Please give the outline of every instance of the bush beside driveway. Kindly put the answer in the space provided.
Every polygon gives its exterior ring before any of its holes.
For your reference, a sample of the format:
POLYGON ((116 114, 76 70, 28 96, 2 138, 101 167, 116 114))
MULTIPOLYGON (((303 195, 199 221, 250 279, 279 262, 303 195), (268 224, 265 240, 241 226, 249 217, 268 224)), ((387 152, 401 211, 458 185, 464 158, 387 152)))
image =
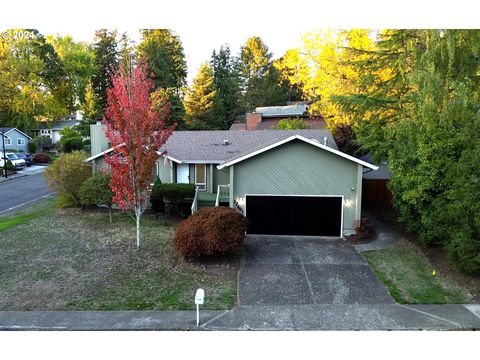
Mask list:
MULTIPOLYGON (((135 223, 126 213, 115 212, 113 219, 113 224, 109 224, 107 212, 101 210, 57 209, 53 198, 41 202, 17 214, 23 220, 0 232, 0 310, 127 310, 136 309, 175 310, 194 309, 193 298, 197 287, 203 287, 206 292, 205 309, 229 309, 234 306, 236 298, 236 263, 215 261, 205 264, 184 262, 175 253, 171 240, 178 221, 170 219, 159 219, 147 213, 142 219, 143 248, 137 252, 135 245, 135 223), (29 217, 32 212, 40 215, 29 217)), ((8 216, 10 223, 15 220, 15 216, 8 216)), ((7 218, 0 218, 0 223, 7 218)))

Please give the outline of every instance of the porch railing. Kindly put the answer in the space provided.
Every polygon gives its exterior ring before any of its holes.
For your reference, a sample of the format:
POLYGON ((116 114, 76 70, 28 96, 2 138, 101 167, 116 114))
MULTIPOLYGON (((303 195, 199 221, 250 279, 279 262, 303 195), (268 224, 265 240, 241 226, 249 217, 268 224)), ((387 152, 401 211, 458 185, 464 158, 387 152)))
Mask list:
POLYGON ((230 184, 226 185, 218 185, 217 194, 216 199, 215 206, 218 207, 222 201, 222 199, 229 199, 230 191, 230 184))
POLYGON ((198 209, 198 201, 199 187, 197 186, 195 190, 195 194, 191 208, 191 213, 194 214, 198 209))

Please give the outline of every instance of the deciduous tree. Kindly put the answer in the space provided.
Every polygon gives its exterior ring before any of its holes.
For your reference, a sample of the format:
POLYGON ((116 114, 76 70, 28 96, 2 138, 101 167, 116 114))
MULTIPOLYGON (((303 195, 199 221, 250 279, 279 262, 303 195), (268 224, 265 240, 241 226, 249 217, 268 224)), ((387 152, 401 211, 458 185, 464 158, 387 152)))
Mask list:
POLYGON ((136 221, 136 239, 137 249, 140 249, 140 219, 147 206, 150 196, 155 164, 159 157, 158 149, 165 143, 172 132, 173 128, 165 128, 164 123, 169 111, 169 106, 164 106, 160 114, 152 110, 150 92, 154 84, 147 78, 145 66, 141 64, 126 76, 120 71, 115 72, 112 78, 112 86, 108 91, 108 105, 106 114, 103 122, 106 126, 105 135, 114 149, 111 156, 105 158, 111 169, 111 179, 110 186, 115 195, 113 201, 123 209, 132 210, 136 221))

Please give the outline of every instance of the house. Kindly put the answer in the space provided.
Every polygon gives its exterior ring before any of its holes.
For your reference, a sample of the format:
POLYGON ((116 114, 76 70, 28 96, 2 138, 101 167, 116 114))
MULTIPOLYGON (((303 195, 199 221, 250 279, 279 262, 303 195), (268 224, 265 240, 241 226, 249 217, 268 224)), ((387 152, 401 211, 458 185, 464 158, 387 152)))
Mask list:
MULTIPOLYGON (((377 170, 378 167, 339 151, 328 129, 283 131, 275 130, 253 131, 175 131, 164 146, 158 151, 164 156, 157 162, 155 172, 164 183, 194 183, 198 190, 198 197, 211 198, 211 207, 223 203, 242 212, 248 218, 248 233, 330 236, 340 236, 354 233, 356 225, 361 217, 362 175, 365 169, 377 170)), ((102 158, 112 152, 103 135, 102 124, 91 125, 92 151, 97 152, 85 161, 92 162, 95 169, 106 166, 102 158)), ((192 205, 195 210, 197 195, 192 205)))
POLYGON ((72 128, 77 126, 81 123, 82 119, 81 113, 77 111, 76 113, 66 118, 63 118, 52 123, 47 122, 43 121, 38 123, 38 126, 34 129, 32 129, 32 133, 36 136, 49 136, 52 140, 52 145, 56 144, 60 141, 61 137, 60 131, 65 128, 68 127, 72 128))
POLYGON ((295 103, 285 106, 257 107, 254 112, 246 114, 246 123, 233 123, 230 128, 230 130, 269 130, 278 128, 278 122, 283 119, 291 119, 298 118, 302 119, 309 129, 321 129, 326 127, 324 119, 319 116, 312 116, 308 114, 308 104, 303 102, 295 103))
MULTIPOLYGON (((389 169, 386 161, 382 161, 378 166, 378 171, 366 171, 363 176, 363 192, 362 201, 364 208, 370 211, 381 211, 389 209, 392 207, 392 194, 388 187, 388 183, 391 177, 391 173, 389 169)), ((359 158, 362 160, 369 163, 373 163, 372 161, 371 154, 367 154, 359 158)))
POLYGON ((28 143, 31 137, 16 128, 7 127, 0 128, 0 132, 4 134, 5 138, 5 148, 17 151, 28 152, 28 143))

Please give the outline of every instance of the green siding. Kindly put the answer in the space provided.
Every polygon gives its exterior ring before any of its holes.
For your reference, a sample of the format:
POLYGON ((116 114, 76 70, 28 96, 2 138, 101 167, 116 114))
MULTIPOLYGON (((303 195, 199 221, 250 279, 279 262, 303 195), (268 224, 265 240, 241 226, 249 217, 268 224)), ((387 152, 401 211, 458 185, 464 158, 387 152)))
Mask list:
POLYGON ((97 154, 108 149, 109 145, 108 141, 105 136, 104 131, 103 132, 104 125, 98 124, 91 124, 90 127, 91 152, 92 156, 97 154))
POLYGON ((163 158, 159 158, 161 159, 157 161, 157 175, 160 179, 162 183, 171 183, 171 177, 172 165, 171 161, 168 161, 165 165, 163 158))
POLYGON ((358 215, 356 210, 357 200, 357 172, 362 170, 355 163, 339 156, 300 141, 293 141, 246 160, 234 165, 233 197, 243 208, 245 204, 245 194, 313 195, 344 195, 344 230, 348 233, 354 230, 355 221, 358 215))
POLYGON ((214 178, 213 185, 213 192, 217 193, 218 185, 228 185, 230 181, 229 171, 228 167, 227 169, 219 170, 217 169, 216 165, 213 165, 213 180, 214 178))

